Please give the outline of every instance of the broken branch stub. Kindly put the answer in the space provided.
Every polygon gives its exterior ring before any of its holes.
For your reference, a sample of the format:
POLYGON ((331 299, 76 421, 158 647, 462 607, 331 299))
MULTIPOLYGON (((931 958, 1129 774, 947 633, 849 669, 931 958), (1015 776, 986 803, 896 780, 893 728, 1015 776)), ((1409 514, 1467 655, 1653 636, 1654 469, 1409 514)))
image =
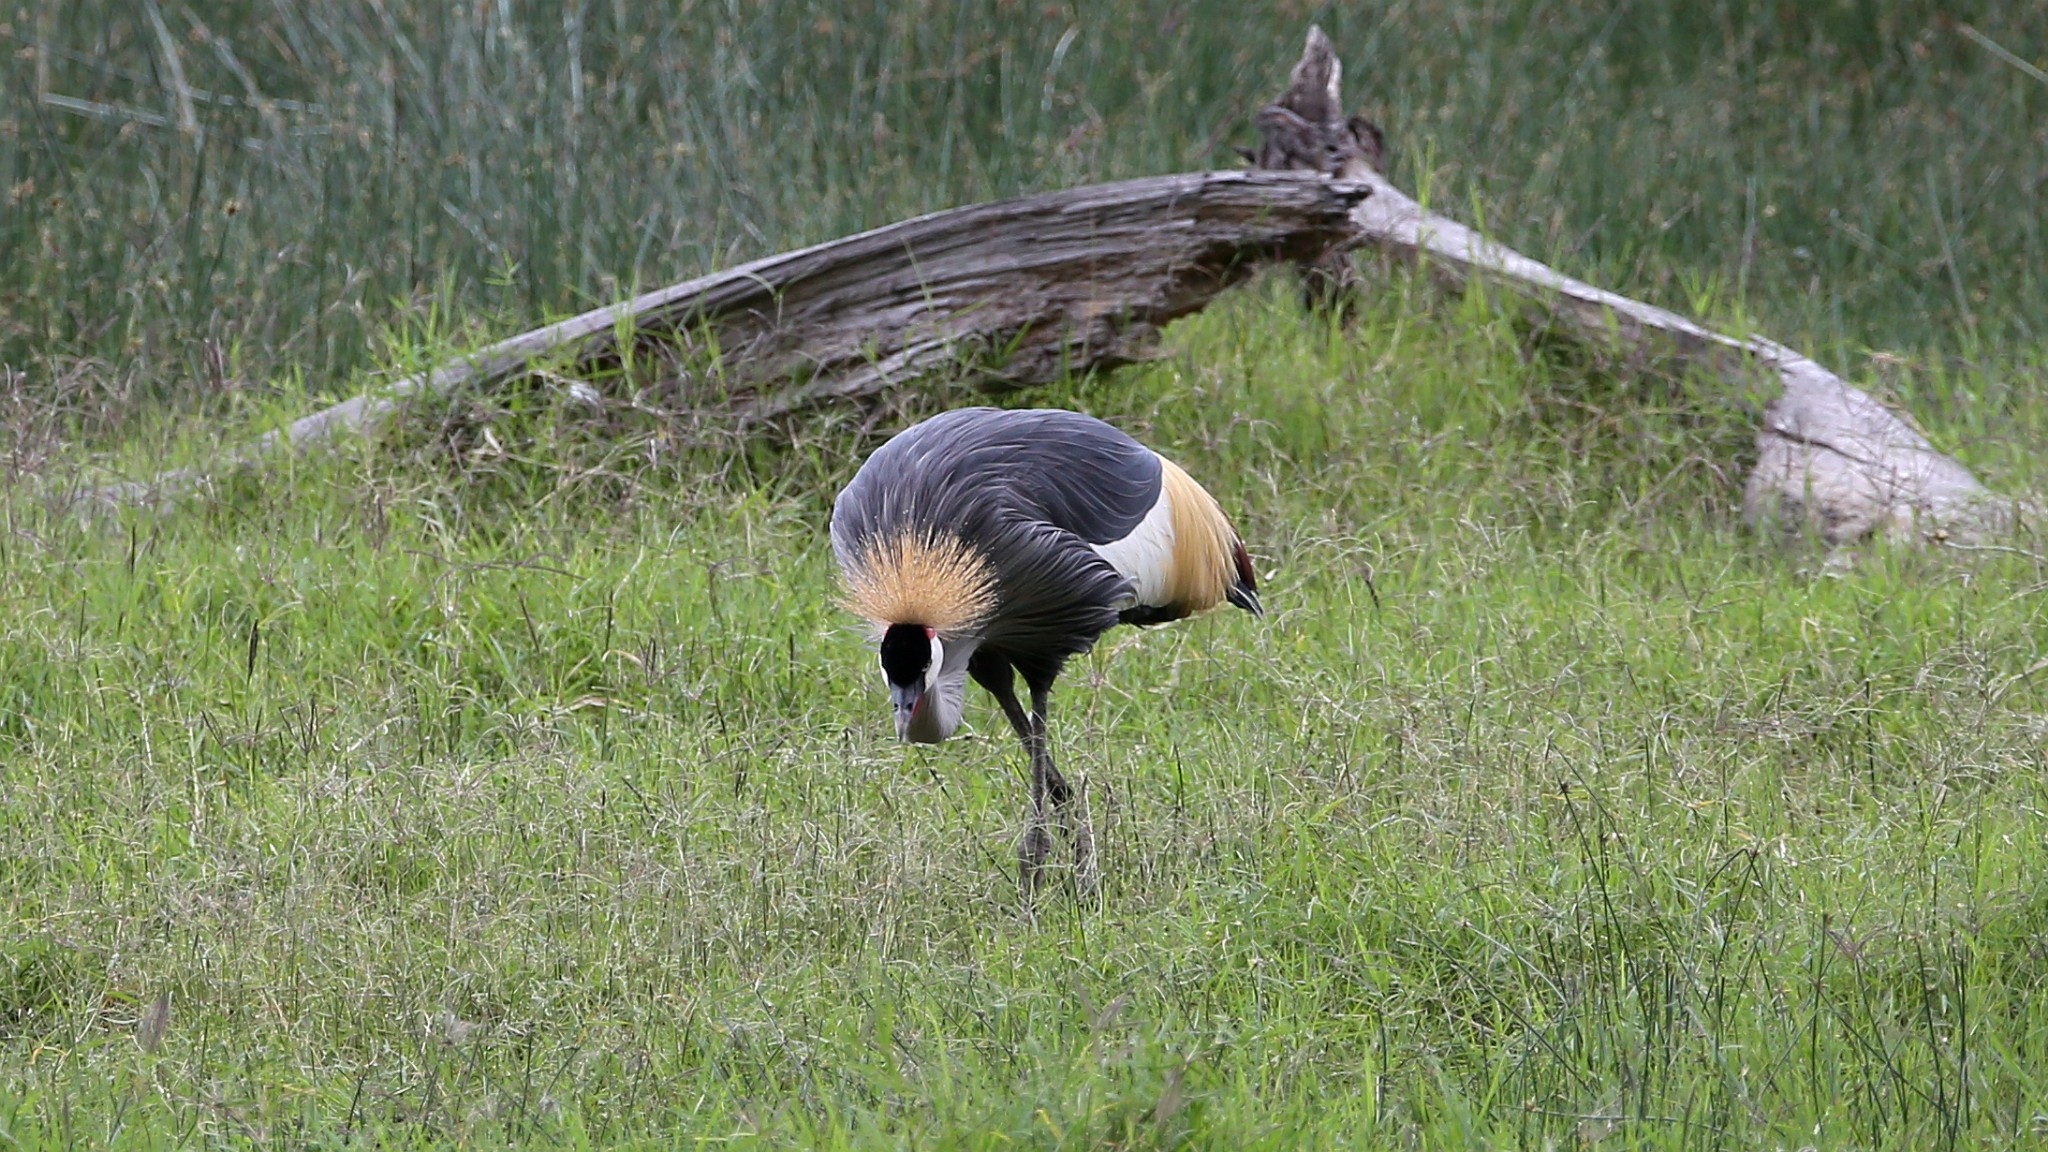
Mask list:
POLYGON ((1146 358, 1165 323, 1199 309, 1266 261, 1310 262, 1351 239, 1350 213, 1370 192, 1364 184, 1279 170, 1183 174, 1096 185, 939 212, 712 274, 526 333, 305 417, 209 464, 79 493, 75 505, 86 512, 127 505, 170 505, 230 471, 254 467, 278 453, 378 429, 411 400, 468 387, 488 389, 527 373, 540 358, 567 358, 577 374, 599 374, 630 362, 636 374, 653 368, 678 407, 711 413, 723 428, 743 430, 816 405, 874 397, 895 384, 966 362, 989 379, 1020 386, 1146 358))
POLYGON ((1970 539, 2009 532, 2043 515, 2037 505, 1992 494, 1962 465, 1937 450, 1898 415, 1809 358, 1767 339, 1725 335, 1671 312, 1572 278, 1426 209, 1391 183, 1383 173, 1384 137, 1363 117, 1342 118, 1341 64, 1323 31, 1313 26, 1285 93, 1257 117, 1263 144, 1248 156, 1257 167, 1319 172, 1373 188, 1351 215, 1362 242, 1395 255, 1425 261, 1435 273, 1459 285, 1479 277, 1529 296, 1567 330, 1590 342, 1631 352, 1656 350, 1703 367, 1738 386, 1763 375, 1777 377, 1782 392, 1767 406, 1757 438, 1758 459, 1745 484, 1744 516, 1752 526, 1815 531, 1830 545, 1848 545, 1875 534, 1906 540, 1970 539))

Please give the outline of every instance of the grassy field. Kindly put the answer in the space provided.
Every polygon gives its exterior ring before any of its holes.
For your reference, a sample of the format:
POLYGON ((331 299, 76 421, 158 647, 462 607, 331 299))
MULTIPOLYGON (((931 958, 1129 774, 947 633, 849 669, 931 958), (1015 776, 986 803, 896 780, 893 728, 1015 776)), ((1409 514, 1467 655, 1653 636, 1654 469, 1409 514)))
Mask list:
MULTIPOLYGON (((872 438, 829 414, 779 446, 682 444, 660 418, 524 396, 455 398, 375 442, 304 460, 180 513, 82 529, 13 494, 0 557, 0 1146, 1292 1147, 2006 1147, 2048 1140, 2048 560, 2035 545, 1933 555, 1871 546, 1846 566, 1745 534, 1734 515, 1756 398, 1563 348, 1480 295, 1451 300, 1393 274, 1346 329, 1300 313, 1285 282, 1265 281, 1172 331, 1161 363, 1010 399, 1091 410, 1169 452, 1225 501, 1267 574, 1267 620, 1231 613, 1106 639, 1055 695, 1055 750, 1090 780, 1106 875, 1100 902, 1020 905, 1012 873, 1023 758, 985 700, 952 745, 899 747, 862 638, 833 604, 825 511, 872 438)), ((868 10, 793 4, 650 12, 631 4, 412 11, 234 3, 44 5, 11 16, 3 34, 66 52, 7 56, 8 99, 41 88, 103 109, 10 105, 0 307, 11 467, 145 471, 451 348, 644 283, 965 198, 1208 162, 1321 18, 1400 148, 1397 176, 1574 272, 1808 345, 1895 401, 2001 491, 2048 491, 2043 84, 1920 5, 1811 16, 1725 2, 1686 17, 1425 2, 1372 18, 1301 10, 1249 25, 1221 5, 868 10), (195 89, 294 100, 293 108, 196 101, 205 136, 179 132, 157 18, 195 89)), ((1986 10, 1973 28, 2038 68, 2044 17, 1986 10)), ((968 396, 942 387, 901 419, 968 396)))

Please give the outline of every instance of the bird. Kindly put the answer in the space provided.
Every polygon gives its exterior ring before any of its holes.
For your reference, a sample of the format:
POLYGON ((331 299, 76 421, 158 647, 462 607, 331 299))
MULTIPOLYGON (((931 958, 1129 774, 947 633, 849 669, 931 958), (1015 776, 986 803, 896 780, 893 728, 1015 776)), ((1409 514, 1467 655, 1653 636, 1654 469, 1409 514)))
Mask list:
POLYGON ((1245 544, 1216 500, 1180 467, 1103 420, 1070 410, 976 407, 946 411, 902 430, 874 450, 835 499, 828 528, 846 610, 868 623, 901 741, 938 744, 955 734, 963 720, 966 681, 971 678, 992 696, 1024 747, 1030 772, 1029 807, 1017 850, 1020 881, 1027 898, 1039 888, 1047 868, 1053 819, 1073 846, 1075 884, 1094 892, 1100 875, 1085 801, 1054 764, 1046 726, 1050 692, 1063 667, 1116 625, 1162 625, 1225 604, 1263 615, 1253 564, 1245 544), (1030 696, 1028 712, 1015 691, 1020 676, 1030 696))

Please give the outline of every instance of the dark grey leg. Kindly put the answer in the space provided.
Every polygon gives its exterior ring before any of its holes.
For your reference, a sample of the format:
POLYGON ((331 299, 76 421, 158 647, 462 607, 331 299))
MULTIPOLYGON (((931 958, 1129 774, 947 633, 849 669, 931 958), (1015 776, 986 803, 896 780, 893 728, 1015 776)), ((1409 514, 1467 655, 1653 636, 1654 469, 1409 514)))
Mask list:
POLYGON ((1085 795, 1085 787, 1072 787, 1052 762, 1047 729, 1050 683, 1030 685, 1033 715, 1047 783, 1046 794, 1064 832, 1074 843, 1074 872, 1077 890, 1084 895, 1093 894, 1098 887, 1099 873, 1095 855, 1095 841, 1085 795))
POLYGON ((1025 740, 1031 766, 1031 809, 1019 848, 1020 874, 1027 895, 1035 892, 1042 881, 1046 862, 1051 850, 1050 812, 1065 785, 1052 763, 1042 722, 1035 716, 1027 719, 1032 735, 1025 740))
POLYGON ((1063 794, 1066 786, 1051 763, 1042 715, 1027 715, 1015 692, 1013 667, 1005 661, 977 656, 969 667, 970 673, 996 700, 1024 746, 1030 766, 1030 808, 1018 848, 1020 881, 1027 897, 1037 890, 1051 846, 1049 816, 1056 789, 1063 794))

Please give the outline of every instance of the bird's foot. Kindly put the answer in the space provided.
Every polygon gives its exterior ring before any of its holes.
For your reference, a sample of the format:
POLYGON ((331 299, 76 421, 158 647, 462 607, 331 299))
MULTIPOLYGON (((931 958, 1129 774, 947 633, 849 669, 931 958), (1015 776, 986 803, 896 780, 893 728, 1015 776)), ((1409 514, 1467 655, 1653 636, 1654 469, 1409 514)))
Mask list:
POLYGON ((1047 859, 1050 854, 1052 845, 1049 828, 1042 819, 1033 819, 1026 827, 1018 847, 1020 884, 1027 899, 1034 895, 1042 883, 1047 859))

